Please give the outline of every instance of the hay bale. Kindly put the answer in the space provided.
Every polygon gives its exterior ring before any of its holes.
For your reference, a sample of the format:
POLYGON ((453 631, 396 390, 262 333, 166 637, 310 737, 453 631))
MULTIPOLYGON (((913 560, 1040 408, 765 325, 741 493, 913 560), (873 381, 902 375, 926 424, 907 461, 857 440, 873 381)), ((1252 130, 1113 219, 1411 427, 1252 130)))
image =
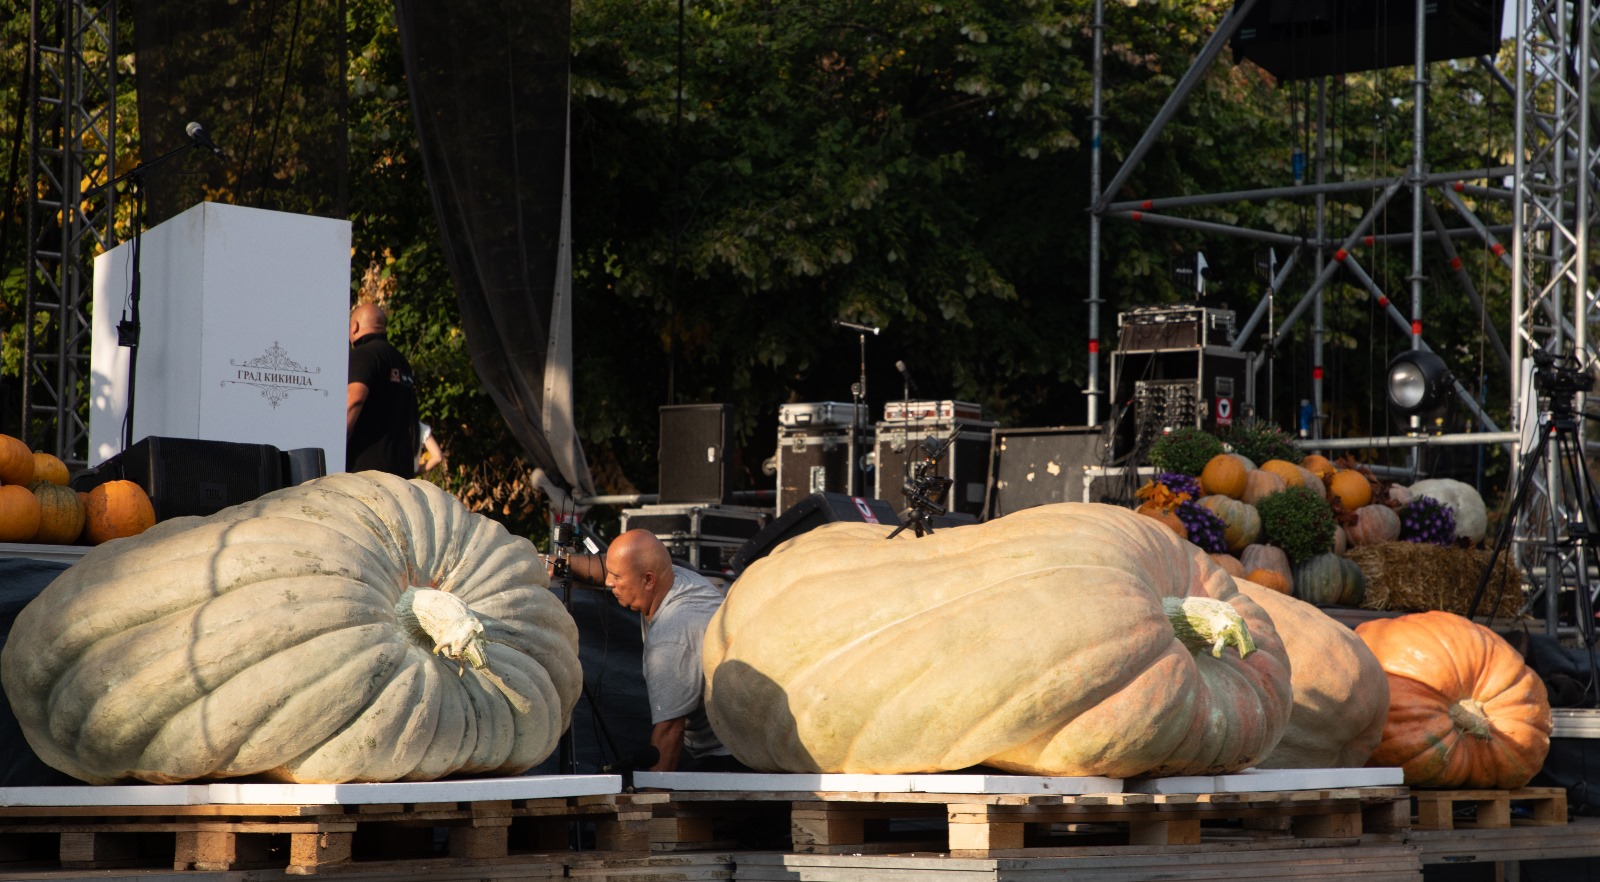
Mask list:
MULTIPOLYGON (((1479 549, 1447 548, 1424 543, 1390 542, 1352 548, 1346 554, 1361 567, 1369 583, 1362 606, 1367 609, 1413 612, 1439 609, 1465 616, 1492 552, 1479 549)), ((1505 553, 1496 562, 1478 609, 1479 614, 1514 620, 1519 618, 1524 601, 1524 579, 1505 553)))

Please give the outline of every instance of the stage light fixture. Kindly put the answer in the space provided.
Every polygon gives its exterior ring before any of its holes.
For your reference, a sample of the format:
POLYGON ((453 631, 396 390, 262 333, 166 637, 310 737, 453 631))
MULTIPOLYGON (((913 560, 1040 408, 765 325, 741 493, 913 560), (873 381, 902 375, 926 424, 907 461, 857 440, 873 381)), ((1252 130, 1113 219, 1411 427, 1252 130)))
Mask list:
POLYGON ((1424 350, 1408 350, 1390 361, 1387 372, 1387 394, 1389 403, 1399 414, 1409 417, 1413 428, 1420 426, 1420 415, 1438 408, 1445 402, 1453 377, 1443 360, 1434 353, 1424 350))

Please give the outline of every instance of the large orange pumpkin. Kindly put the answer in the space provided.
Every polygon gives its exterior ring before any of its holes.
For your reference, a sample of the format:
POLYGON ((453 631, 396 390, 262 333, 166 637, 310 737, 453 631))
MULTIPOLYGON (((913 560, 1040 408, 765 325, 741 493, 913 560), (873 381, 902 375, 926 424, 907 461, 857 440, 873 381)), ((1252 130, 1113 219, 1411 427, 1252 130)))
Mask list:
POLYGON ((68 487, 41 480, 31 485, 30 490, 39 501, 41 513, 40 521, 32 541, 41 544, 70 544, 75 542, 83 531, 85 520, 84 505, 77 492, 68 487))
POLYGON ((151 500, 139 484, 126 480, 114 480, 102 484, 89 491, 86 507, 86 531, 90 542, 97 545, 113 539, 137 535, 156 523, 151 500))
POLYGON ((70 474, 68 469, 64 462, 52 454, 41 451, 34 451, 32 455, 34 462, 33 480, 46 482, 57 485, 65 485, 69 482, 70 474))
POLYGON ((1246 489, 1249 470, 1239 457, 1224 453, 1215 456, 1207 462, 1199 477, 1202 490, 1206 495, 1221 495, 1236 499, 1240 498, 1246 489))
POLYGON ((12 436, 0 434, 0 484, 13 485, 20 485, 24 488, 33 481, 34 469, 34 459, 31 451, 24 442, 12 436))
POLYGON ((1328 482, 1329 495, 1339 500, 1341 506, 1347 511, 1354 511, 1372 502, 1373 493, 1371 485, 1364 474, 1351 468, 1336 472, 1328 482))
POLYGON ((1265 462, 1260 466, 1260 470, 1278 475, 1283 481, 1286 487, 1302 486, 1304 482, 1304 475, 1308 473, 1299 466, 1282 459, 1273 459, 1265 462))
POLYGON ((1388 674, 1391 699, 1381 742, 1371 757, 1370 765, 1402 767, 1407 785, 1430 787, 1515 789, 1525 785, 1540 769, 1548 752, 1552 717, 1545 686, 1514 649, 1495 633, 1461 616, 1438 610, 1364 622, 1356 630, 1388 674))
POLYGON ((0 487, 0 542, 11 542, 18 543, 31 541, 38 528, 40 520, 40 508, 38 500, 27 487, 8 484, 0 487))

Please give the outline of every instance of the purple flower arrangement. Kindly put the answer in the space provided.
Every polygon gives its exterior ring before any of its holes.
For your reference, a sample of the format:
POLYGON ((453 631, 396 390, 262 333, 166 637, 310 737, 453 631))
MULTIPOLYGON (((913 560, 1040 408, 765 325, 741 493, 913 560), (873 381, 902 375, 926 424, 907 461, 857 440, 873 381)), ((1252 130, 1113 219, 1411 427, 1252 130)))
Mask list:
POLYGON ((1174 472, 1161 472, 1156 479, 1156 483, 1166 486, 1173 494, 1182 495, 1186 494, 1190 500, 1200 499, 1202 493, 1198 478, 1180 473, 1174 472))
POLYGON ((1431 497, 1419 496, 1399 511, 1401 526, 1400 538, 1404 541, 1432 544, 1447 547, 1454 544, 1456 526, 1454 510, 1450 506, 1431 497))
POLYGON ((1228 549, 1225 538, 1226 526, 1222 518, 1207 508, 1192 501, 1184 501, 1174 509, 1174 513, 1185 526, 1188 540, 1208 553, 1226 553, 1228 549))

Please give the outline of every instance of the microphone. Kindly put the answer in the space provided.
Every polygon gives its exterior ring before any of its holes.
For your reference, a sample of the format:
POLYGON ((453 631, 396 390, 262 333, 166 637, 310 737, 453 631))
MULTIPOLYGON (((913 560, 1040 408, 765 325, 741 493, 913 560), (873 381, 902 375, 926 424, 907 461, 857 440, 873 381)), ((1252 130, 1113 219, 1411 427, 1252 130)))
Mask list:
POLYGON ((913 392, 917 391, 917 386, 912 378, 908 368, 903 360, 897 360, 895 363, 896 370, 901 374, 908 389, 913 392))
POLYGON ((219 158, 226 160, 226 156, 220 147, 215 144, 199 122, 192 121, 187 124, 185 131, 195 145, 209 149, 219 158))
POLYGON ((843 327, 855 330, 864 333, 869 333, 877 336, 880 332, 880 328, 867 325, 838 319, 834 319, 833 324, 837 327, 843 327))
POLYGON ((607 774, 621 772, 629 772, 649 768, 660 761, 659 750, 653 746, 646 746, 630 756, 601 767, 600 771, 607 774))

